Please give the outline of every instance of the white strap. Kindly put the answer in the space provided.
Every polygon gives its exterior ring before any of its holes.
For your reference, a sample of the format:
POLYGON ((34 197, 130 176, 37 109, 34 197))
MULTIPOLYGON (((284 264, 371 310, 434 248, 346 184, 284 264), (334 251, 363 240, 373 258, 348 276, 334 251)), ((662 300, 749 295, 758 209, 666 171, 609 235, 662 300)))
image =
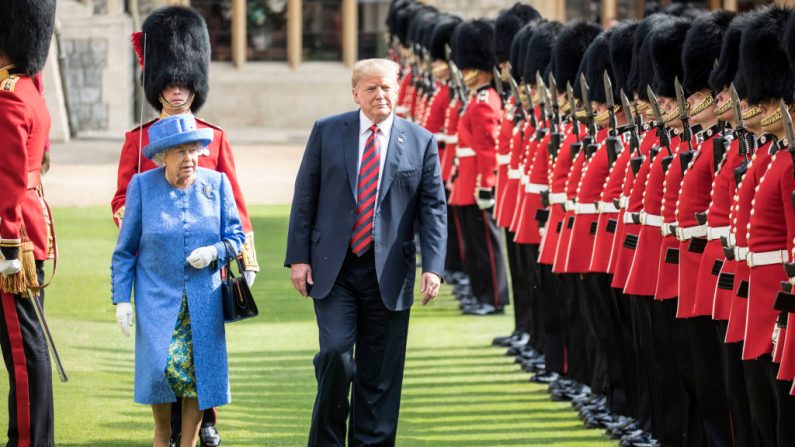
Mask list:
POLYGON ((565 203, 564 208, 567 211, 571 211, 575 209, 575 204, 574 200, 570 200, 568 199, 563 203, 565 203))
POLYGON ((521 184, 526 186, 529 182, 529 175, 525 174, 522 174, 520 177, 520 182, 521 184))
POLYGON ((447 134, 445 138, 446 143, 449 144, 457 144, 458 142, 458 138, 457 134, 447 134))
POLYGON ((630 224, 634 223, 633 219, 632 218, 633 214, 635 214, 637 213, 625 212, 623 218, 623 223, 626 224, 630 224))
POLYGON ((663 219, 662 216, 649 214, 644 211, 640 211, 640 221, 642 225, 657 227, 661 227, 663 223, 663 219))
POLYGON ((742 247, 734 246, 735 259, 738 261, 745 261, 749 252, 749 251, 748 247, 742 247))
POLYGON ((597 202, 597 207, 600 213, 615 213, 619 212, 619 208, 617 208, 613 202, 606 202, 601 201, 597 202))
POLYGON ((409 109, 409 107, 408 106, 400 105, 395 108, 395 112, 399 114, 403 114, 408 113, 409 109))
POLYGON ((666 237, 672 234, 671 229, 671 225, 672 227, 673 223, 662 223, 664 224, 660 227, 662 236, 666 237))
POLYGON ((621 195, 619 199, 619 208, 624 209, 626 209, 628 205, 629 197, 624 195, 621 195))
POLYGON ((527 183, 525 186, 525 192, 539 194, 545 191, 548 191, 549 187, 545 184, 527 183))
POLYGON ((549 198, 550 204, 563 204, 567 201, 567 196, 565 192, 563 193, 551 193, 549 194, 549 198))
POLYGON ((475 152, 472 148, 464 147, 458 147, 456 150, 456 156, 460 158, 473 157, 477 154, 475 152))
POLYGON ((575 214, 597 214, 598 212, 597 203, 577 203, 574 208, 575 214))
POLYGON ((434 134, 435 138, 436 138, 437 142, 442 143, 446 143, 447 141, 447 136, 443 132, 439 132, 439 133, 434 134))
POLYGON ((763 266, 777 264, 781 264, 788 261, 788 252, 785 250, 774 250, 776 251, 763 252, 759 253, 749 252, 746 259, 749 267, 752 268, 758 266, 763 266))
POLYGON ((684 227, 677 227, 676 232, 677 239, 681 241, 686 241, 696 237, 705 237, 707 234, 707 225, 696 225, 698 226, 684 227))
POLYGON ((517 180, 521 178, 521 172, 517 169, 510 169, 509 167, 507 174, 508 179, 510 179, 517 180))
POLYGON ((497 154, 496 159, 497 157, 497 164, 500 165, 505 165, 510 163, 511 155, 509 154, 497 154))
POLYGON ((709 241, 722 238, 720 237, 730 237, 729 226, 723 226, 721 227, 708 227, 707 232, 707 238, 709 241))

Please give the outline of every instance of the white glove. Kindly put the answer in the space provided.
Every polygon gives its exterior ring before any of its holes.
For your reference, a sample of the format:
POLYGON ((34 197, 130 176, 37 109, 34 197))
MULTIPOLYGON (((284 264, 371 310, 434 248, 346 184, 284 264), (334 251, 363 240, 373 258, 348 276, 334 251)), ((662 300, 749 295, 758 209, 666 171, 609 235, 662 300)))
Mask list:
POLYGON ((195 249, 186 259, 187 262, 196 269, 201 269, 210 265, 210 263, 218 258, 218 253, 216 248, 212 245, 195 249))
POLYGON ((256 275, 257 272, 249 270, 244 270, 243 274, 248 285, 250 289, 253 285, 255 281, 256 275))
POLYGON ((486 210, 494 206, 495 202, 493 191, 491 188, 477 188, 475 193, 476 203, 480 210, 486 210))
POLYGON ((10 275, 18 273, 20 271, 21 267, 20 261, 17 259, 12 260, 8 260, 0 259, 0 272, 4 275, 10 275))
POLYGON ((130 333, 130 329, 133 324, 133 312, 130 303, 117 303, 116 306, 116 320, 122 332, 125 336, 129 337, 130 333))

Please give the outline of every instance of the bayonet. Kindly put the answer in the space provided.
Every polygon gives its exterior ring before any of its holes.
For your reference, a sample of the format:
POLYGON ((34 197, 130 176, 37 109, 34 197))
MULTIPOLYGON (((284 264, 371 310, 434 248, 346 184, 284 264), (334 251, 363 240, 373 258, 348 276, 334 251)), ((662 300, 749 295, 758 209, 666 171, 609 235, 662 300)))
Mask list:
POLYGON ((553 74, 551 72, 549 75, 549 87, 547 91, 548 95, 548 100, 550 101, 550 105, 552 109, 553 114, 552 118, 555 125, 560 122, 560 112, 558 103, 557 99, 558 93, 557 84, 553 74))
POLYGON ((526 112, 524 101, 522 99, 517 82, 510 74, 508 80, 512 96, 514 97, 514 101, 518 110, 524 115, 526 112))
POLYGON ((743 117, 742 113, 740 100, 734 83, 730 83, 730 89, 733 112, 735 120, 735 128, 739 142, 739 146, 740 154, 744 156, 746 161, 748 160, 749 150, 748 142, 746 138, 747 131, 744 127, 743 117))
POLYGON ((591 137, 595 138, 596 134, 596 130, 594 124, 594 116, 591 103, 589 97, 589 88, 585 76, 581 72, 580 81, 581 93, 583 105, 586 115, 586 129, 588 133, 591 137))
POLYGON ((501 101, 505 102, 506 98, 504 88, 499 69, 497 66, 493 66, 492 74, 494 79, 495 88, 501 101))
POLYGON ((543 81, 542 76, 538 70, 536 73, 536 87, 539 93, 539 101, 541 105, 542 117, 546 119, 550 118, 549 114, 551 109, 548 100, 548 96, 546 90, 546 86, 543 81))
POLYGON ((605 93, 606 97, 606 105, 608 110, 609 116, 610 136, 617 136, 617 119, 615 115, 615 105, 613 95, 613 89, 611 81, 607 69, 603 73, 603 77, 605 93))
POLYGON ((532 92, 530 84, 529 85, 526 81, 523 85, 526 93, 526 97, 528 104, 528 111, 531 124, 534 129, 537 127, 538 123, 536 118, 535 109, 535 105, 532 98, 532 92))
POLYGON ((692 151, 692 131, 689 124, 689 114, 682 86, 676 75, 674 82, 676 98, 678 105, 679 117, 683 125, 683 137, 686 141, 688 146, 688 151, 692 151))
POLYGON ((647 86, 647 94, 649 99, 649 103, 651 107, 657 123, 658 137, 659 137, 660 145, 666 147, 670 155, 672 155, 670 147, 670 141, 664 122, 657 97, 650 86, 647 86))
POLYGON ((579 128, 579 124, 576 119, 576 104, 572 86, 568 81, 566 87, 567 91, 567 95, 570 106, 570 111, 572 119, 572 130, 575 136, 577 142, 580 142, 579 128))
POLYGON ((793 131, 793 126, 791 116, 788 108, 782 99, 780 105, 780 110, 782 118, 782 123, 785 129, 787 141, 787 145, 791 148, 795 145, 795 131, 793 131))
POLYGON ((630 139, 629 143, 631 151, 639 155, 640 155, 639 148, 640 144, 637 126, 635 123, 629 100, 622 87, 620 90, 620 96, 624 112, 629 126, 630 134, 630 139))

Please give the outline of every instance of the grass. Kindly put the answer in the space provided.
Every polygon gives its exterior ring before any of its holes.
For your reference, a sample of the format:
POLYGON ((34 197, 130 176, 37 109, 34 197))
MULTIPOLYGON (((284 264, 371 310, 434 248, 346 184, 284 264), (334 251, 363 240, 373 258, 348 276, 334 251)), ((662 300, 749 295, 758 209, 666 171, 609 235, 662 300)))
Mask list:
MULTIPOLYGON (((462 317, 447 287, 429 307, 415 306, 412 315, 398 439, 399 446, 526 446, 530 445, 595 446, 615 445, 598 432, 585 430, 568 404, 551 402, 543 387, 527 383, 527 377, 500 350, 489 347, 491 337, 511 331, 513 316, 485 317, 462 317)), ((85 446, 143 446, 150 442, 153 424, 149 407, 132 403, 133 339, 122 336, 115 324, 114 307, 110 304, 109 263, 117 232, 107 208, 71 208, 55 210, 60 256, 56 281, 47 290, 46 304, 48 319, 70 379, 68 383, 55 382, 56 444, 60 447, 85 446)), ((288 210, 286 206, 252 207, 261 271, 253 290, 262 314, 256 319, 227 326, 233 403, 220 409, 219 427, 226 446, 304 446, 316 388, 311 359, 317 348, 317 332, 311 303, 294 293, 282 264, 288 210)), ((0 406, 0 433, 7 420, 6 406, 0 406)), ((7 390, 7 375, 0 372, 0 390, 7 390)))

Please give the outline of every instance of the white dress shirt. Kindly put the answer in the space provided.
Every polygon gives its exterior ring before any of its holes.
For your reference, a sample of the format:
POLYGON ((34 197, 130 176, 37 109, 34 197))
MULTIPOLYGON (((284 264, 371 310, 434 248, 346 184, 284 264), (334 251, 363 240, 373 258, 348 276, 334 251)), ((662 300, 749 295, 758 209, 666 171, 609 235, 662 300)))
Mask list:
MULTIPOLYGON (((380 160, 379 169, 379 173, 376 194, 377 199, 380 192, 380 186, 384 168, 390 133, 394 119, 394 113, 391 113, 387 118, 377 125, 379 129, 377 136, 380 160)), ((371 133, 369 128, 374 124, 360 109, 359 114, 360 127, 359 125, 359 145, 355 184, 355 191, 358 191, 358 180, 362 157, 364 153, 365 146, 369 138, 371 133)))

